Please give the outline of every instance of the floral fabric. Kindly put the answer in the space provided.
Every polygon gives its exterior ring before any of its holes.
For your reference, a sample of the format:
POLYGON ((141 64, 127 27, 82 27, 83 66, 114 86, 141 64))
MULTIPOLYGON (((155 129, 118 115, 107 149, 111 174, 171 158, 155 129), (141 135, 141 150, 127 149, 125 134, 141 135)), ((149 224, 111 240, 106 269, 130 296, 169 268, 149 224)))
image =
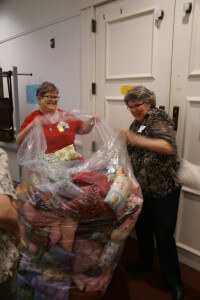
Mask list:
MULTIPOLYGON (((18 259, 18 252, 12 240, 12 236, 9 232, 0 229, 0 282, 3 282, 7 280, 13 273, 13 269, 18 259)), ((8 169, 8 159, 6 153, 1 148, 0 151, 0 194, 5 194, 9 196, 13 199, 17 198, 16 197, 15 195, 13 186, 8 169)))

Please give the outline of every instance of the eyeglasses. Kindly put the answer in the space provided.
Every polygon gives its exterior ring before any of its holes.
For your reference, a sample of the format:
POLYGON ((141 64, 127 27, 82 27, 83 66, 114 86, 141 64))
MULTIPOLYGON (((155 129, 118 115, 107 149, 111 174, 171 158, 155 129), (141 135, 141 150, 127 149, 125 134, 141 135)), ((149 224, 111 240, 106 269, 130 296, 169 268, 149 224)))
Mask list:
POLYGON ((134 105, 135 106, 127 106, 127 108, 131 110, 136 109, 137 109, 142 106, 145 102, 142 102, 142 103, 134 105))
POLYGON ((49 100, 57 100, 58 101, 60 97, 58 96, 53 96, 48 95, 44 96, 40 96, 43 98, 47 98, 49 100))

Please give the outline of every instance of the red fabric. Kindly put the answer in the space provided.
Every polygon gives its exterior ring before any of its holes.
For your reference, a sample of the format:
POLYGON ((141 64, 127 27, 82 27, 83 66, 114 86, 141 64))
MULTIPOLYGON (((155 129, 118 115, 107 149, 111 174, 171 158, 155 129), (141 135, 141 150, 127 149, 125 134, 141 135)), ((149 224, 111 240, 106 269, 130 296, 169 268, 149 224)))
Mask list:
MULTIPOLYGON (((71 114, 69 114, 70 120, 63 120, 68 123, 69 127, 67 131, 61 132, 58 131, 57 124, 59 123, 51 124, 44 124, 43 127, 44 133, 46 140, 47 144, 47 148, 46 153, 53 153, 56 151, 61 149, 74 143, 75 134, 79 132, 79 131, 82 127, 83 121, 77 118, 71 114)), ((40 110, 37 110, 32 113, 28 116, 26 117, 19 131, 20 132, 24 130, 28 124, 32 122, 33 121, 35 117, 43 115, 40 110)), ((59 113, 64 111, 58 109, 59 113)))
POLYGON ((84 185, 88 184, 92 185, 93 184, 98 187, 102 196, 106 196, 110 188, 110 184, 106 176, 102 174, 94 172, 80 172, 73 175, 72 176, 74 182, 79 185, 84 185))
POLYGON ((100 212, 101 207, 99 205, 101 197, 100 196, 100 192, 98 188, 91 186, 89 190, 75 198, 71 200, 65 204, 65 210, 68 216, 69 216, 75 220, 80 221, 78 220, 83 220, 87 219, 92 218, 98 215, 100 212))

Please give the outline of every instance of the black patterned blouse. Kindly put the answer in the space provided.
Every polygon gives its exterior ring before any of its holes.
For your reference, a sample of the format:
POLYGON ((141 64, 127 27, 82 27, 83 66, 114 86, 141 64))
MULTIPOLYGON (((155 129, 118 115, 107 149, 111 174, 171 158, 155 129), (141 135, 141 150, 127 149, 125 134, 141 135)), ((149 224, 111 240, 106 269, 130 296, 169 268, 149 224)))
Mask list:
POLYGON ((142 189, 143 195, 144 197, 157 198, 166 195, 174 190, 178 185, 174 181, 174 176, 180 164, 179 158, 178 158, 176 141, 175 137, 174 124, 170 117, 162 110, 157 108, 153 108, 148 111, 142 123, 140 123, 136 120, 134 120, 129 129, 136 133, 146 137, 158 139, 162 139, 170 143, 175 150, 175 154, 173 155, 162 154, 144 149, 138 147, 128 146, 128 152, 129 152, 135 176, 137 179, 142 189))

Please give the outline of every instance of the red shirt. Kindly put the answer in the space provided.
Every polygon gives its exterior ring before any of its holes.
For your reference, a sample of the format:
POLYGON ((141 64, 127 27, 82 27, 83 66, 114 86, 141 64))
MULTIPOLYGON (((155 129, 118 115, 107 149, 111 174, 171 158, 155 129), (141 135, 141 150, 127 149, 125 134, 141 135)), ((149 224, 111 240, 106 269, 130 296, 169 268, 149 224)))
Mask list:
MULTIPOLYGON (((74 144, 75 135, 79 132, 82 127, 83 121, 77 118, 69 112, 66 111, 66 112, 58 109, 58 112, 62 114, 63 111, 63 118, 65 119, 59 119, 66 122, 69 128, 68 127, 66 131, 60 132, 57 127, 57 126, 59 122, 53 124, 47 123, 49 124, 43 124, 43 129, 47 144, 47 148, 46 153, 54 153, 54 152, 72 144, 74 144)), ((32 113, 28 116, 25 119, 19 131, 19 133, 25 129, 27 125, 33 121, 36 116, 41 116, 43 115, 41 111, 37 110, 32 113)))

